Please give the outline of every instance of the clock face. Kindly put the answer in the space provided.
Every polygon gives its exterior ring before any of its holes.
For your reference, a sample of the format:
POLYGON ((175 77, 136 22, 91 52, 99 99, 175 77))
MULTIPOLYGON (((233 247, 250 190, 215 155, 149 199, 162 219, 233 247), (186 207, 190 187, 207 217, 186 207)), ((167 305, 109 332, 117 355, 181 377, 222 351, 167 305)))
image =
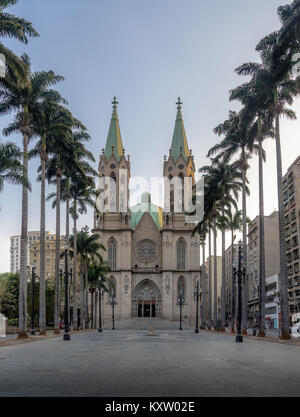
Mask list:
POLYGON ((139 260, 146 263, 149 262, 154 261, 157 256, 157 246, 155 242, 151 240, 141 240, 137 245, 136 250, 136 254, 139 260))

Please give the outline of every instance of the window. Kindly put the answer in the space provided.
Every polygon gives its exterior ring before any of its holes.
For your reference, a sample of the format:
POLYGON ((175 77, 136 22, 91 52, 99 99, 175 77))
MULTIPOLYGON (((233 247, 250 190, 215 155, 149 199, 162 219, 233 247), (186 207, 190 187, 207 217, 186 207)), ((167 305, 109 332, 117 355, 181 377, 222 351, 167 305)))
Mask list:
POLYGON ((177 269, 180 270, 185 270, 185 242, 183 238, 179 239, 179 240, 177 244, 177 269))
POLYGON ((178 298, 178 303, 180 300, 180 296, 182 296, 182 302, 184 302, 185 296, 185 286, 184 277, 180 277, 178 280, 177 290, 178 298))
POLYGON ((269 313, 270 315, 273 314, 277 314, 277 308, 275 305, 274 307, 266 308, 265 312, 267 316, 269 313))
POLYGON ((115 239, 111 239, 108 246, 108 260, 109 266, 111 270, 116 270, 116 265, 117 249, 117 245, 115 239))

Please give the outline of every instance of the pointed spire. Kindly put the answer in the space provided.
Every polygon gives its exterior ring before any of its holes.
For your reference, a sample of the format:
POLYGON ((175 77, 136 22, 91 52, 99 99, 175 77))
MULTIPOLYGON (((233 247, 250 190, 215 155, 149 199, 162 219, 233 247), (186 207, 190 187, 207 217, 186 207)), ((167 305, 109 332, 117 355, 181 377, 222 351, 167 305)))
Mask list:
POLYGON ((118 102, 115 96, 112 103, 113 105, 113 112, 112 116, 108 135, 105 150, 105 155, 108 161, 113 153, 118 162, 123 155, 123 151, 124 147, 123 146, 119 123, 118 114, 117 110, 118 102))
POLYGON ((175 125, 171 150, 171 153, 175 162, 177 162, 181 154, 186 161, 189 156, 189 149, 184 126, 182 115, 182 102, 179 96, 177 103, 176 102, 177 108, 177 115, 175 125))

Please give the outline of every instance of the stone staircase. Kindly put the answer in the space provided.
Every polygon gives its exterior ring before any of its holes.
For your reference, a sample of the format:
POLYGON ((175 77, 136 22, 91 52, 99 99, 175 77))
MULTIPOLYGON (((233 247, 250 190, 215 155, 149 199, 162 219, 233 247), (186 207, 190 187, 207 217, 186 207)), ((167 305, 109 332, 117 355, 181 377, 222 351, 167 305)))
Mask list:
MULTIPOLYGON (((133 319, 115 321, 115 330, 149 330, 149 328, 153 328, 155 330, 179 330, 180 325, 179 321, 170 321, 165 319, 157 318, 131 318, 133 319)), ((102 326, 106 330, 110 330, 112 327, 112 322, 107 322, 102 326)), ((189 330, 190 326, 183 322, 182 327, 183 330, 189 330)))

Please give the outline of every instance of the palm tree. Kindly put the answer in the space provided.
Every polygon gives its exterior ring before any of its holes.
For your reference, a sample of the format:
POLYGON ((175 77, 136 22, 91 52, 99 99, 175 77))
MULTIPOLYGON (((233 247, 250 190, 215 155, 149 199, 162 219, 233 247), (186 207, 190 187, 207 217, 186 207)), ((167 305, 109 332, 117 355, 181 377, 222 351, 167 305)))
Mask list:
MULTIPOLYGON (((20 75, 18 72, 8 71, 5 78, 0 78, 0 114, 7 114, 12 112, 16 112, 13 122, 2 132, 6 135, 16 132, 21 133, 23 138, 23 159, 24 175, 28 177, 28 145, 34 134, 33 119, 39 105, 44 101, 54 101, 58 98, 58 93, 49 88, 62 79, 56 76, 52 71, 47 72, 43 71, 39 72, 31 73, 31 64, 27 55, 23 55, 21 59, 26 72, 25 76, 20 75)), ((22 208, 21 231, 20 265, 19 308, 19 338, 28 337, 26 330, 27 292, 26 284, 27 276, 28 221, 28 188, 23 186, 22 189, 22 208)))
MULTIPOLYGON (((215 258, 214 273, 214 284, 216 288, 217 275, 216 260, 216 239, 217 219, 220 214, 224 215, 224 209, 232 204, 235 208, 237 205, 236 201, 238 198, 238 194, 242 187, 242 183, 240 179, 240 173, 238 163, 228 164, 226 157, 222 160, 211 160, 211 165, 202 167, 199 171, 208 175, 208 180, 207 182, 210 189, 207 195, 212 195, 207 199, 213 201, 214 233, 215 258)), ((222 297, 221 295, 222 302, 221 306, 222 310, 222 322, 221 326, 223 331, 225 331, 225 231, 222 227, 222 297)), ((214 303, 215 313, 216 313, 216 302, 214 303)), ((216 319, 216 315, 214 313, 214 322, 216 319)), ((215 290, 215 301, 217 295, 215 290)))
MULTIPOLYGON (((28 37, 35 37, 39 36, 38 34, 32 26, 32 24, 23 18, 19 18, 11 14, 7 13, 5 9, 18 3, 18 0, 0 0, 0 35, 2 38, 6 37, 10 38, 14 38, 25 44, 29 43, 28 42, 28 37)), ((13 52, 6 48, 2 42, 0 42, 0 53, 4 55, 6 62, 7 67, 9 71, 17 71, 23 75, 26 71, 22 62, 13 52)))
POLYGON ((24 175, 24 171, 22 163, 22 154, 19 148, 13 143, 9 142, 10 143, 0 143, 0 193, 3 189, 4 183, 7 182, 14 184, 20 184, 25 187, 29 188, 28 178, 24 175))
POLYGON ((285 231, 283 197, 282 170, 281 144, 280 129, 280 117, 283 115, 291 119, 295 119, 296 115, 292 110, 286 107, 286 104, 291 105, 296 95, 299 94, 298 80, 292 80, 290 76, 286 71, 286 56, 282 56, 276 51, 280 50, 278 32, 274 32, 262 39, 256 48, 260 53, 261 63, 255 63, 251 65, 252 69, 249 71, 250 64, 244 72, 252 75, 251 84, 251 104, 246 104, 246 112, 254 116, 260 113, 264 113, 271 123, 275 121, 275 133, 277 165, 278 208, 279 214, 279 232, 280 254, 280 271, 281 307, 282 314, 281 327, 281 338, 286 339, 290 339, 289 324, 288 291, 287 274, 287 265, 285 231), (285 78, 282 77, 284 72, 285 78))
POLYGON ((91 328, 96 328, 96 320, 94 314, 96 303, 96 290, 99 289, 99 285, 101 285, 101 289, 107 292, 109 290, 108 286, 109 282, 107 276, 108 272, 110 272, 110 268, 106 262, 97 262, 97 261, 90 264, 88 270, 88 277, 89 291, 91 295, 91 328), (101 284, 99 278, 102 277, 101 284))
POLYGON ((77 282, 77 250, 76 246, 77 242, 76 235, 77 231, 78 205, 78 201, 75 200, 79 198, 79 209, 80 213, 85 213, 84 202, 84 198, 87 205, 92 204, 92 198, 95 194, 95 185, 91 175, 96 176, 97 172, 92 168, 87 160, 94 161, 93 155, 87 150, 82 142, 90 139, 90 137, 85 131, 85 127, 76 119, 74 127, 78 130, 72 131, 72 141, 65 150, 58 147, 56 149, 58 153, 49 161, 48 174, 48 179, 51 183, 56 184, 56 193, 52 193, 48 195, 47 200, 53 199, 53 207, 56 207, 57 216, 56 231, 56 279, 57 287, 55 301, 56 308, 55 311, 55 321, 58 327, 59 317, 59 271, 60 249, 60 201, 66 202, 66 238, 69 242, 69 214, 71 214, 74 222, 73 249, 74 253, 73 260, 73 290, 75 290, 73 296, 73 318, 75 329, 77 328, 77 298, 76 294, 77 282), (69 207, 69 202, 71 198, 75 199, 72 207, 69 207), (57 176, 57 169, 59 168, 60 177, 57 176), (50 180, 55 177, 55 180, 50 180))
POLYGON ((40 334, 45 334, 46 318, 45 291, 45 217, 45 191, 46 169, 46 162, 50 153, 56 152, 57 146, 62 147, 62 143, 65 142, 65 146, 67 146, 71 139, 70 126, 63 124, 62 113, 67 111, 58 103, 66 101, 57 93, 57 102, 44 102, 40 105, 37 106, 37 110, 34 115, 33 120, 34 132, 42 138, 36 145, 35 149, 29 154, 34 156, 37 152, 40 156, 41 162, 41 215, 40 219, 41 223, 40 232, 40 303, 39 305, 40 309, 39 320, 40 334))
POLYGON ((74 176, 72 178, 72 182, 70 188, 70 193, 73 199, 73 202, 70 209, 70 212, 73 219, 73 250, 74 254, 73 259, 73 300, 74 322, 75 330, 77 327, 77 224, 78 214, 83 214, 87 213, 87 206, 95 207, 95 200, 92 198, 96 196, 94 179, 90 176, 84 178, 80 175, 74 176))
MULTIPOLYGON (((104 246, 99 243, 99 235, 90 235, 88 227, 84 227, 81 231, 77 233, 77 251, 79 262, 80 286, 80 300, 81 322, 81 328, 83 329, 87 327, 88 321, 88 267, 91 262, 97 259, 99 262, 103 262, 103 258, 100 254, 100 250, 106 251, 104 246)), ((73 248, 74 250, 74 239, 72 235, 70 238, 70 248, 71 246, 70 254, 72 258, 74 255, 73 248)))

